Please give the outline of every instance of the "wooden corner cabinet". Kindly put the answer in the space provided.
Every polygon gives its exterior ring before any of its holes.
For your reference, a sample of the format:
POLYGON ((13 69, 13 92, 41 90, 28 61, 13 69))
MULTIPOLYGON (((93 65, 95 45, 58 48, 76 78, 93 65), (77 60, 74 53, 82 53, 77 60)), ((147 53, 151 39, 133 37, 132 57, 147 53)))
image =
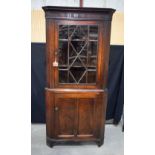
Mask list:
POLYGON ((51 148, 54 145, 65 143, 96 142, 100 147, 103 143, 104 139, 104 128, 107 99, 107 86, 108 68, 109 58, 110 36, 112 15, 115 11, 114 9, 102 8, 93 8, 71 7, 60 7, 46 6, 42 8, 45 12, 46 22, 46 71, 47 75, 46 94, 46 121, 47 143, 51 148))

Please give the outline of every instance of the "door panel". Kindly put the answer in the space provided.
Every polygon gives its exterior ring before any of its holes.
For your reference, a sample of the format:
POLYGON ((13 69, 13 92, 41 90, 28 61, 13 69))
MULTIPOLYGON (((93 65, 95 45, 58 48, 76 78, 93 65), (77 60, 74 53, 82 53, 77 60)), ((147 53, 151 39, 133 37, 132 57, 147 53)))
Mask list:
POLYGON ((70 137, 74 137, 75 128, 76 114, 76 109, 77 111, 76 104, 76 99, 64 98, 57 98, 55 103, 55 107, 56 111, 55 110, 56 118, 56 128, 57 136, 59 137, 63 137, 65 138, 70 137))
POLYGON ((78 119, 79 119, 78 122, 78 136, 93 136, 94 128, 94 119, 95 115, 94 106, 95 102, 94 99, 90 98, 87 98, 83 99, 78 99, 78 110, 79 108, 78 116, 79 114, 78 119))

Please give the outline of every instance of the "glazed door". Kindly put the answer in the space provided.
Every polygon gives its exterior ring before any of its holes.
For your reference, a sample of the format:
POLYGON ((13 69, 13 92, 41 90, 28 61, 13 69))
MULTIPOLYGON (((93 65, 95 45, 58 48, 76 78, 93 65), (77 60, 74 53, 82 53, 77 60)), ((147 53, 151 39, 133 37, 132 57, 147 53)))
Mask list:
POLYGON ((80 94, 82 93, 77 94, 71 93, 73 94, 57 94, 55 98, 55 111, 56 137, 59 138, 93 138, 98 137, 97 133, 100 133, 100 128, 99 124, 101 124, 100 119, 97 117, 104 117, 102 116, 103 114, 102 110, 103 103, 100 99, 100 102, 99 99, 98 95, 94 94, 86 93, 88 94, 80 94))
POLYGON ((80 88, 96 88, 98 83, 99 83, 98 75, 100 74, 98 70, 98 63, 100 58, 98 58, 99 46, 101 46, 98 41, 99 39, 99 31, 100 27, 98 23, 96 22, 91 22, 73 21, 75 22, 71 21, 61 22, 63 21, 56 23, 56 39, 55 58, 55 62, 53 62, 53 66, 55 66, 55 87, 68 88, 73 88, 71 87, 80 88))

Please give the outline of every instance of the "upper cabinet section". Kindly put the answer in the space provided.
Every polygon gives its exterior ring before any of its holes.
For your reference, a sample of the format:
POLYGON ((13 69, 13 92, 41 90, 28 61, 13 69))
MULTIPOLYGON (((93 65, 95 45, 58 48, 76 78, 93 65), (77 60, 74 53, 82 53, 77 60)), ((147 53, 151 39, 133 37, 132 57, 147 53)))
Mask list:
POLYGON ((48 6, 43 8, 45 12, 46 22, 46 53, 47 57, 46 61, 47 67, 47 87, 52 88, 70 88, 93 89, 101 89, 106 88, 107 79, 108 71, 109 55, 110 35, 112 14, 114 13, 115 9, 101 8, 90 8, 60 7, 56 7, 48 6))

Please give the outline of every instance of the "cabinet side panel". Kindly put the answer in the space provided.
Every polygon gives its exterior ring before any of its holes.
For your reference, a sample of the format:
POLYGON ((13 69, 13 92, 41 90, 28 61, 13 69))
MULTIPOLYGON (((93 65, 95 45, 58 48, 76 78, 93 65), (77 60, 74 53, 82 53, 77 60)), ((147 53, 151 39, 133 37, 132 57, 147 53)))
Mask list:
POLYGON ((45 92, 46 98, 46 132, 48 137, 54 137, 55 134, 53 133, 55 132, 54 129, 55 131, 54 126, 54 94, 49 91, 46 90, 45 92))
POLYGON ((55 40, 54 31, 55 33, 54 21, 49 19, 46 19, 46 81, 47 79, 46 86, 48 88, 53 88, 54 86, 54 69, 52 65, 52 63, 54 60, 54 53, 55 49, 54 44, 55 40))
POLYGON ((103 48, 104 57, 103 58, 104 64, 103 69, 103 73, 102 77, 103 81, 103 88, 107 88, 108 73, 109 61, 110 44, 110 40, 111 28, 111 21, 104 21, 103 24, 102 28, 103 40, 104 45, 103 48))
POLYGON ((95 118, 95 124, 96 128, 95 129, 95 133, 96 137, 102 140, 104 139, 104 135, 105 121, 106 108, 107 100, 107 92, 103 92, 105 93, 102 93, 99 95, 98 96, 96 99, 96 105, 98 106, 95 106, 96 117, 95 118))
POLYGON ((102 89, 103 88, 107 88, 107 80, 108 74, 109 58, 110 42, 110 37, 111 25, 111 21, 103 21, 101 25, 100 23, 99 41, 99 45, 98 62, 98 80, 99 82, 98 87, 102 89))

